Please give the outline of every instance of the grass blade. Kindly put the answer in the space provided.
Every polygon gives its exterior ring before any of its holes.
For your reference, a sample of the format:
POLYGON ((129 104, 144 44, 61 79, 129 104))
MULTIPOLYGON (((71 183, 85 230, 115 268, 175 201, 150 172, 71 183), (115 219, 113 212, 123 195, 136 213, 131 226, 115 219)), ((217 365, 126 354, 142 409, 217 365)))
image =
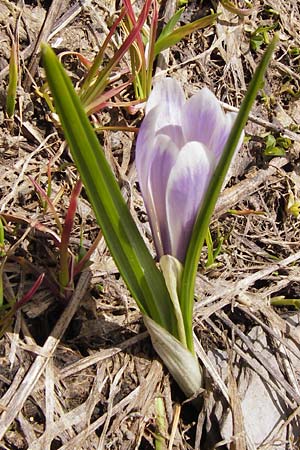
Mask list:
POLYGON ((17 93, 18 73, 18 63, 17 48, 17 44, 13 41, 11 49, 11 53, 9 65, 9 80, 7 92, 6 105, 6 110, 9 118, 13 117, 15 109, 16 97, 17 93))
POLYGON ((175 13, 164 27, 161 32, 156 42, 158 42, 163 38, 164 38, 169 35, 173 31, 183 12, 185 8, 186 7, 182 7, 175 13))
POLYGON ((266 51, 261 61, 254 74, 227 142, 222 156, 211 181, 194 227, 186 258, 183 274, 180 297, 182 312, 185 324, 188 348, 193 352, 192 320, 194 297, 194 289, 198 263, 210 220, 224 180, 240 136, 245 126, 250 111, 259 90, 263 85, 263 77, 266 71, 279 37, 275 36, 266 51))
POLYGON ((191 23, 182 26, 173 31, 168 34, 164 33, 161 38, 161 35, 156 42, 154 50, 156 56, 164 50, 172 46, 178 42, 182 39, 198 29, 200 29, 212 24, 219 15, 220 14, 211 14, 211 15, 201 18, 191 23))
POLYGON ((55 101, 56 109, 59 115, 66 139, 68 143, 98 221, 111 253, 115 260, 121 274, 141 310, 162 326, 177 336, 174 317, 172 313, 172 305, 162 274, 157 268, 135 224, 127 206, 122 196, 118 185, 105 157, 102 149, 69 78, 53 52, 49 46, 43 45, 42 49, 44 65, 49 85, 55 101))

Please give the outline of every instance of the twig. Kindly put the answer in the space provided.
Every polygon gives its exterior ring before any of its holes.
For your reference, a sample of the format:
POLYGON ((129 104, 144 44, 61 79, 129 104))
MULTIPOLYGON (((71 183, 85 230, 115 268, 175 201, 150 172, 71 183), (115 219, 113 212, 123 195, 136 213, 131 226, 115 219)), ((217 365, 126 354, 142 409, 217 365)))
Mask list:
MULTIPOLYGON (((285 128, 281 127, 278 126, 270 122, 258 117, 253 115, 254 114, 249 114, 249 115, 248 119, 253 122, 264 127, 274 131, 278 133, 282 134, 282 136, 286 137, 296 142, 300 142, 300 135, 285 128)), ((223 108, 228 111, 234 112, 238 112, 239 108, 235 107, 223 102, 220 102, 223 108)))
POLYGON ((225 213, 236 204, 240 202, 242 199, 247 198, 252 194, 259 189, 260 186, 264 183, 282 167, 288 163, 287 159, 282 157, 278 157, 273 159, 270 163, 269 167, 265 170, 262 169, 253 175, 250 175, 245 179, 236 185, 223 191, 218 200, 215 210, 213 218, 216 218, 225 213))
MULTIPOLYGON (((52 38, 67 25, 76 18, 76 16, 80 13, 84 6, 84 2, 83 1, 78 1, 73 5, 69 9, 64 15, 55 22, 53 29, 49 35, 48 40, 52 38)), ((22 60, 26 60, 32 53, 36 47, 36 43, 32 43, 22 51, 20 56, 22 60)), ((9 71, 9 64, 0 72, 0 80, 6 77, 9 71)))
POLYGON ((47 41, 55 20, 61 8, 62 4, 60 0, 53 0, 48 11, 45 19, 39 34, 36 41, 29 63, 28 67, 28 71, 24 81, 24 90, 28 90, 31 85, 32 81, 33 80, 39 63, 39 59, 38 56, 40 52, 41 43, 44 41, 47 41))
POLYGON ((247 350, 250 351, 260 364, 261 367, 264 367, 271 377, 275 379, 277 383, 281 385, 284 389, 299 406, 300 402, 300 397, 296 391, 290 385, 285 379, 279 370, 271 364, 270 360, 268 360, 259 353, 255 349, 251 341, 227 316, 222 310, 216 314, 220 319, 223 322, 232 329, 237 336, 244 342, 247 347, 247 350))

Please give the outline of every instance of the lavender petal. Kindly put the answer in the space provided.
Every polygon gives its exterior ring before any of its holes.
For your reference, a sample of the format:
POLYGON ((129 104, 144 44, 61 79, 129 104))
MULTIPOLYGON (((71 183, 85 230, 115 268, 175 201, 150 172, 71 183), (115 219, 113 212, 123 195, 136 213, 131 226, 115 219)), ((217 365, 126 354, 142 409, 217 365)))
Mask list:
POLYGON ((172 124, 175 125, 181 125, 181 114, 185 101, 185 95, 179 82, 171 78, 165 78, 155 84, 146 105, 146 117, 152 109, 159 106, 159 115, 157 124, 160 128, 166 125, 172 124))
POLYGON ((184 134, 186 141, 198 141, 203 143, 215 156, 217 161, 221 154, 232 127, 233 119, 232 115, 225 114, 219 102, 213 93, 208 88, 203 88, 186 102, 182 115, 184 134))
POLYGON ((142 123, 137 137, 135 153, 135 159, 138 178, 139 183, 140 187, 145 203, 147 203, 149 208, 150 208, 151 201, 149 197, 148 188, 149 171, 150 169, 152 160, 155 155, 153 149, 154 142, 155 138, 155 130, 157 119, 158 108, 153 108, 145 117, 142 123))
POLYGON ((200 206, 206 191, 215 163, 214 158, 209 153, 205 146, 198 142, 189 142, 180 150, 179 155, 174 166, 171 171, 168 181, 166 193, 166 201, 167 217, 171 243, 171 254, 181 261, 184 261, 187 248, 191 235, 193 226, 200 206))
POLYGON ((164 254, 170 254, 171 246, 169 232, 167 224, 166 207, 166 191, 168 179, 171 171, 176 161, 179 151, 179 149, 173 141, 167 136, 163 135, 158 135, 153 149, 154 155, 149 174, 149 187, 154 207, 154 221, 151 217, 150 222, 159 259, 164 254))

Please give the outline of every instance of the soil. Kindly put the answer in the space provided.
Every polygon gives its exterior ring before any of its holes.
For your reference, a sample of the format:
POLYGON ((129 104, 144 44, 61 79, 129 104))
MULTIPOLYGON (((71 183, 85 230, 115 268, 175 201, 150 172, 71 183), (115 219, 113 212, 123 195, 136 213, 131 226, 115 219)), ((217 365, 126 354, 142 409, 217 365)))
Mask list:
MULTIPOLYGON (((294 0, 234 2, 187 1, 180 25, 186 24, 214 11, 219 13, 217 21, 204 29, 196 31, 171 48, 156 64, 156 72, 180 80, 188 97, 207 85, 221 101, 225 110, 238 110, 254 71, 275 31, 279 33, 280 40, 245 130, 246 139, 231 171, 231 177, 218 202, 211 225, 214 248, 220 250, 211 265, 207 265, 207 248, 203 250, 196 282, 194 324, 197 353, 205 374, 203 406, 200 412, 183 395, 154 351, 137 306, 128 292, 109 253, 83 189, 79 198, 69 249, 74 256, 96 243, 89 265, 76 277, 68 295, 61 295, 58 282, 60 259, 58 247, 60 232, 78 175, 56 119, 45 99, 46 81, 39 54, 40 43, 47 40, 58 52, 78 52, 91 61, 103 42, 120 9, 121 1, 97 0, 82 2, 16 1, 2 0, 0 8, 0 168, 1 190, 0 207, 4 236, 0 243, 1 258, 0 355, 0 449, 22 450, 69 449, 246 449, 300 449, 299 421, 300 401, 300 330, 298 308, 300 304, 300 206, 300 102, 300 5, 294 0), (250 412, 242 401, 256 376, 281 411, 267 436, 260 438, 255 433, 259 424, 249 425, 250 412), (6 112, 9 61, 13 38, 18 44, 19 75, 15 112, 9 119, 6 112), (42 273, 45 277, 37 292, 24 299, 42 273), (37 185, 48 191, 53 208, 46 202, 37 185), (224 424, 231 413, 232 426, 224 424), (22 308, 13 307, 21 299, 22 308)), ((150 230, 136 178, 134 166, 135 132, 103 130, 99 138, 142 234, 152 250, 150 230)), ((91 119, 103 125, 138 127, 143 113, 129 114, 125 108, 105 108, 91 119)), ((70 53, 61 58, 75 86, 79 86, 86 70, 78 58, 70 53)), ((176 1, 166 0, 160 3, 160 21, 165 21, 176 11, 176 1)), ((130 86, 117 100, 132 98, 130 86)), ((112 44, 107 51, 104 62, 113 56, 114 48, 112 44)), ((114 41, 119 44, 123 34, 118 28, 114 41)), ((138 0, 134 5, 138 13, 144 2, 138 0)), ((266 402, 265 416, 267 424, 270 410, 266 402)), ((129 61, 125 58, 122 62, 122 70, 129 61)))

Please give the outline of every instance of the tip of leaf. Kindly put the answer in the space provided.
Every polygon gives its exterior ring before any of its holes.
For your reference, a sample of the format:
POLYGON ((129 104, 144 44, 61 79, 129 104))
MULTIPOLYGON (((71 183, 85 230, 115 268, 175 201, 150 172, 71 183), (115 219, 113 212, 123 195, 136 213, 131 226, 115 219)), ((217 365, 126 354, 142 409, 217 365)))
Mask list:
POLYGON ((41 48, 42 57, 43 56, 48 52, 49 52, 50 49, 51 51, 51 46, 45 42, 42 42, 41 45, 40 49, 41 48))

